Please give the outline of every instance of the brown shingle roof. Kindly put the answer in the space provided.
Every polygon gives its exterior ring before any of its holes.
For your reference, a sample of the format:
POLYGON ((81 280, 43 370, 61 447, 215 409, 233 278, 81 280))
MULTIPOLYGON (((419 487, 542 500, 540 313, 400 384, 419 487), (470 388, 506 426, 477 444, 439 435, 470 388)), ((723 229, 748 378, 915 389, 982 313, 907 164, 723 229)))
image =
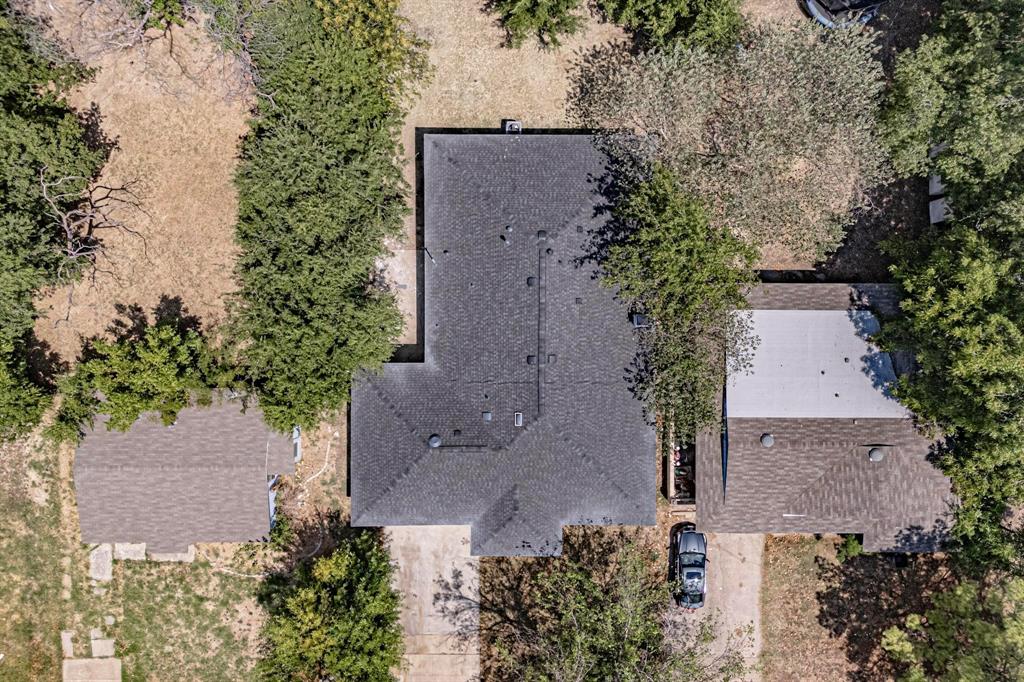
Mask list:
POLYGON ((238 402, 226 401, 207 407, 182 409, 174 426, 165 427, 154 413, 142 416, 127 432, 107 431, 103 417, 92 430, 88 430, 76 454, 74 474, 82 538, 85 543, 145 543, 151 552, 183 552, 191 543, 207 541, 249 541, 265 537, 269 531, 268 475, 292 473, 294 469, 292 438, 272 432, 264 423, 260 409, 251 408, 243 413, 238 402))
MULTIPOLYGON (((929 461, 936 442, 920 433, 910 418, 811 418, 747 417, 726 419, 725 437, 718 431, 705 432, 697 438, 697 515, 703 529, 716 532, 816 532, 862 533, 867 551, 923 551, 935 549, 947 535, 953 498, 949 480, 929 461), (883 445, 884 459, 879 462, 868 461, 869 447, 883 445), (771 433, 775 444, 764 448, 759 437, 771 433), (725 471, 723 476, 723 443, 726 447, 725 471)), ((752 308, 776 310, 822 310, 869 307, 886 312, 897 311, 896 290, 885 285, 807 284, 766 284, 755 289, 748 297, 752 308)))

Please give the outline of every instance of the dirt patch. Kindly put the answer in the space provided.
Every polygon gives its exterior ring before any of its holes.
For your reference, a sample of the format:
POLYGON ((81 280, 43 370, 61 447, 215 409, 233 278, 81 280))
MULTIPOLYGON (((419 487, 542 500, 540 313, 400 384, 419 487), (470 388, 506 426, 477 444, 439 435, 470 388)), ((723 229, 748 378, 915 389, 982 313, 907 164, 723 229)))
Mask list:
POLYGON ((756 24, 777 24, 796 21, 806 18, 799 0, 746 0, 742 3, 741 11, 750 22, 756 24))
POLYGON ((233 180, 240 138, 246 131, 249 105, 239 88, 234 61, 219 54, 198 25, 172 29, 171 34, 128 49, 111 49, 103 37, 117 25, 117 17, 102 3, 53 0, 36 4, 35 10, 85 64, 97 70, 92 80, 82 84, 70 95, 70 103, 80 111, 95 110, 104 135, 117 144, 99 181, 112 186, 134 181, 141 200, 139 208, 126 208, 117 216, 141 235, 113 234, 107 238, 109 259, 101 261, 95 277, 44 293, 37 304, 42 316, 36 324, 36 333, 66 360, 74 360, 84 338, 103 333, 115 316, 114 304, 138 304, 150 310, 163 295, 180 297, 188 309, 210 327, 224 318, 225 294, 233 290, 232 268, 237 249, 233 242, 237 203, 233 180))
POLYGON ((896 672, 880 649, 881 634, 888 627, 902 623, 907 615, 923 611, 929 603, 930 595, 951 585, 952 577, 945 557, 940 554, 907 556, 902 561, 890 555, 861 555, 840 564, 836 561, 837 536, 769 536, 765 545, 762 597, 763 669, 764 680, 873 680, 894 678, 896 672))

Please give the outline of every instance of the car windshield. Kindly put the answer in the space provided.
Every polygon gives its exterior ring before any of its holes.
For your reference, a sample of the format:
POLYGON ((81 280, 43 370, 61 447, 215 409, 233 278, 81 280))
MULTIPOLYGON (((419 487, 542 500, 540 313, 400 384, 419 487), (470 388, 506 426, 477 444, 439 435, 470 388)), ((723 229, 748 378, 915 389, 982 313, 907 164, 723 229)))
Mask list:
POLYGON ((685 580, 689 581, 698 580, 702 577, 701 573, 696 571, 689 571, 685 573, 685 580))
POLYGON ((679 554, 678 562, 680 566, 701 566, 704 562, 704 556, 705 555, 693 552, 687 552, 679 554))

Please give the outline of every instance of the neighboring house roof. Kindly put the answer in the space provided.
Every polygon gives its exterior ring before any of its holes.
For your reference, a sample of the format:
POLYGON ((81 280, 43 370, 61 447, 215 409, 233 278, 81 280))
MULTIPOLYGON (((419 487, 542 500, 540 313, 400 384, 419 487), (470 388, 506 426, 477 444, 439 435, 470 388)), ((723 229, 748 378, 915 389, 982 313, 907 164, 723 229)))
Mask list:
POLYGON ((888 385, 897 378, 890 358, 867 340, 878 328, 878 320, 868 307, 888 313, 896 311, 895 289, 881 285, 814 284, 763 284, 750 293, 752 327, 759 340, 748 375, 736 374, 729 377, 724 396, 724 431, 706 431, 697 438, 697 516, 704 529, 715 532, 828 532, 864 534, 864 548, 870 551, 924 551, 936 549, 946 537, 953 500, 949 480, 931 463, 938 443, 918 431, 909 412, 892 398, 888 385), (872 447, 880 448, 881 461, 871 461, 867 455, 872 447), (765 433, 775 441, 768 447, 761 443, 765 433))
POLYGON ((97 419, 95 427, 87 431, 75 455, 74 474, 82 541, 88 543, 146 543, 148 552, 183 553, 194 542, 238 542, 262 539, 270 530, 268 476, 294 472, 294 447, 291 437, 275 433, 264 424, 261 411, 255 407, 242 412, 240 403, 226 399, 207 407, 191 407, 181 410, 174 426, 164 426, 156 413, 145 414, 126 432, 106 430, 106 416, 97 419))
POLYGON ((423 136, 424 273, 423 292, 424 363, 387 363, 381 373, 356 381, 351 402, 351 488, 353 525, 470 524, 473 555, 558 555, 563 524, 654 524, 655 434, 626 380, 637 350, 627 311, 594 276, 594 266, 582 263, 590 233, 605 223, 598 183, 607 161, 586 135, 533 135, 427 134, 423 136))

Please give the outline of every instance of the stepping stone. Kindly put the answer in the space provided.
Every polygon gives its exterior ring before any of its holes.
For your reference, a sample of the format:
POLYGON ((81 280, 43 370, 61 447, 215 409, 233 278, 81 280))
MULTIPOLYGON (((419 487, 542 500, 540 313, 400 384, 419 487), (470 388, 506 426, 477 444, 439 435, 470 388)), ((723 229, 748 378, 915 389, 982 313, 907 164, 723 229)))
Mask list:
POLYGON ((115 652, 114 645, 115 643, 113 639, 93 639, 91 642, 92 657, 96 658, 113 657, 115 652))
POLYGON ((74 658, 73 637, 73 631, 66 630, 61 632, 61 640, 62 654, 64 658, 74 658))
POLYGON ((105 615, 104 621, 107 626, 112 626, 116 622, 115 617, 111 615, 107 615, 106 617, 105 615))
POLYGON ((98 628, 92 628, 90 631, 90 639, 94 640, 103 638, 104 636, 102 629, 98 628))
POLYGON ((129 560, 144 561, 146 558, 146 543, 115 543, 113 547, 113 558, 117 560, 129 560))
POLYGON ((68 659, 63 661, 63 682, 121 682, 121 659, 113 658, 93 659, 85 658, 83 659, 68 659))
POLYGON ((100 544, 90 552, 89 563, 89 574, 92 579, 102 582, 109 582, 112 578, 112 562, 113 558, 111 544, 100 544))

